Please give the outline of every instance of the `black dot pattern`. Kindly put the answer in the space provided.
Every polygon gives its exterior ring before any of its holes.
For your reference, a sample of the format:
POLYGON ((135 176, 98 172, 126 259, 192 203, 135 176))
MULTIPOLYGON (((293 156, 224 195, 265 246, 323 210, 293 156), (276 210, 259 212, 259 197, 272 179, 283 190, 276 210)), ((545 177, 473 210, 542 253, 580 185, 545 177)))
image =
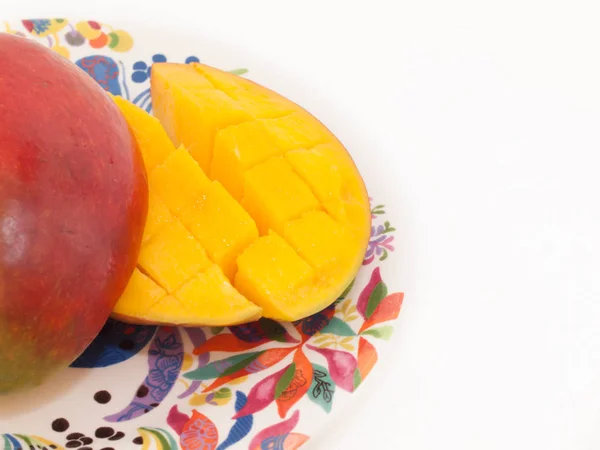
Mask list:
POLYGON ((59 418, 55 420, 54 420, 51 425, 52 429, 56 432, 63 432, 67 430, 70 426, 69 421, 64 418, 59 418))
POLYGON ((110 402, 112 398, 111 394, 107 391, 106 390, 102 390, 97 392, 94 394, 94 399, 97 403, 102 404, 106 404, 110 402))

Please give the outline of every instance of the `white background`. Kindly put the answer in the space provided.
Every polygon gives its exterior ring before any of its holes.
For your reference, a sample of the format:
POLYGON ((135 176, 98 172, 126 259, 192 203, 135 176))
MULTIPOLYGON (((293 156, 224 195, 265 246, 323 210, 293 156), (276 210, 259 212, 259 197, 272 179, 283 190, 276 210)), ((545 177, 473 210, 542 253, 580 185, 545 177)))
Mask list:
POLYGON ((5 17, 77 16, 104 19, 123 16, 153 24, 197 30, 278 62, 360 125, 354 132, 373 142, 379 164, 400 213, 399 231, 402 235, 406 300, 394 341, 394 354, 388 354, 357 393, 353 407, 310 447, 322 449, 493 450, 498 449, 589 450, 600 447, 600 290, 599 283, 600 219, 598 165, 600 146, 600 16, 592 1, 515 0, 391 1, 193 1, 122 1, 0 0, 0 13, 5 17))

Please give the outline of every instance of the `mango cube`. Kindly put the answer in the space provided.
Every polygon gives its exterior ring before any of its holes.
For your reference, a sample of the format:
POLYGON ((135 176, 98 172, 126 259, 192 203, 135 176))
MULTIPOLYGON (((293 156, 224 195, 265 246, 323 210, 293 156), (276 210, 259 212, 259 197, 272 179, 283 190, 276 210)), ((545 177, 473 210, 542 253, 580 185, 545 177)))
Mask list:
POLYGON ((209 257, 212 261, 219 265, 227 277, 232 281, 237 270, 236 263, 237 256, 254 241, 258 238, 258 231, 255 222, 250 216, 219 182, 215 181, 211 185, 206 194, 204 201, 183 213, 181 217, 182 223, 187 227, 206 250, 209 257))
POLYGON ((154 192, 154 189, 150 188, 148 194, 148 212, 143 236, 142 243, 146 242, 153 236, 167 225, 173 222, 174 218, 165 204, 154 192))
POLYGON ((172 213, 178 214, 189 208, 197 202, 203 201, 203 197, 210 185, 210 181, 196 162, 183 147, 179 147, 176 151, 169 156, 165 163, 155 168, 149 177, 149 184, 166 205, 172 213))
POLYGON ((244 185, 244 173, 250 168, 272 157, 284 153, 285 149, 278 145, 276 138, 265 124, 265 121, 252 121, 229 127, 218 132, 215 139, 214 153, 209 175, 212 179, 220 181, 236 200, 240 201, 243 195, 244 185))
POLYGON ((243 206, 255 220, 261 235, 266 235, 269 229, 282 233, 285 223, 300 216, 302 213, 320 208, 320 204, 312 193, 310 189, 292 169, 290 165, 283 158, 278 157, 261 164, 248 171, 245 177, 243 206))
POLYGON ((361 246, 349 230, 335 221, 326 213, 322 211, 312 211, 305 214, 300 218, 287 223, 284 230, 284 237, 299 255, 311 265, 323 277, 328 277, 328 282, 333 284, 335 276, 339 277, 351 273, 362 261, 364 254, 361 253, 361 246))
POLYGON ((118 316, 131 317, 139 316, 145 313, 148 308, 157 302, 166 295, 166 291, 155 282, 144 274, 136 267, 133 273, 124 292, 120 298, 114 310, 114 314, 118 316))
POLYGON ((184 282, 212 264, 208 258, 203 247, 179 221, 174 221, 142 246, 138 261, 141 268, 154 280, 170 294, 184 282))
POLYGON ((147 173, 150 173, 157 165, 162 164, 171 153, 175 151, 175 147, 159 121, 156 117, 149 116, 147 112, 129 101, 119 96, 112 96, 114 101, 121 111, 127 118, 128 125, 136 140, 144 161, 144 163, 147 173))
POLYGON ((261 308, 250 302, 233 287, 218 265, 214 264, 203 272, 198 274, 179 288, 174 295, 192 316, 199 315, 206 317, 205 310, 211 310, 210 318, 203 319, 203 325, 218 326, 229 325, 257 320, 261 315, 261 308))
POLYGON ((157 91, 153 99, 157 116, 170 132, 171 137, 176 145, 183 144, 197 161, 205 172, 209 170, 215 134, 219 129, 253 119, 238 103, 222 91, 215 90, 212 85, 191 66, 187 65, 171 65, 163 63, 153 65, 152 69, 154 81, 152 89, 157 91))
POLYGON ((268 235, 260 238, 244 251, 238 258, 238 271, 236 275, 234 285, 239 292, 252 302, 262 307, 264 316, 286 320, 294 320, 298 296, 301 291, 311 284, 315 274, 313 268, 299 256, 289 244, 277 234, 271 231, 268 235))

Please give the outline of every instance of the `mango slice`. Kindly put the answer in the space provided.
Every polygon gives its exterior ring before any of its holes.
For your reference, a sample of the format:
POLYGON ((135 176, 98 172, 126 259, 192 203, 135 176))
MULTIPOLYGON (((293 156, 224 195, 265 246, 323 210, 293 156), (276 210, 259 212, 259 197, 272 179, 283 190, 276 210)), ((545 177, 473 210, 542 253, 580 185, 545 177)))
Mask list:
POLYGON ((199 63, 187 64, 157 63, 152 66, 151 90, 154 113, 164 128, 162 133, 154 128, 159 124, 123 100, 116 100, 129 123, 143 153, 148 151, 147 164, 151 194, 147 227, 136 273, 115 310, 115 315, 139 323, 230 325, 251 321, 263 316, 278 320, 294 321, 315 313, 331 304, 350 283, 361 265, 369 239, 371 214, 367 191, 353 160, 339 140, 318 120, 295 103, 253 82, 199 63), (159 141, 167 150, 155 149, 159 141), (166 135, 172 142, 163 143, 166 135))
POLYGON ((113 98, 125 116, 141 150, 148 174, 149 184, 149 204, 147 220, 137 267, 113 312, 113 317, 132 323, 198 326, 202 325, 221 326, 247 322, 260 318, 262 310, 239 294, 217 264, 221 264, 233 280, 236 257, 259 235, 254 222, 249 216, 218 182, 211 182, 182 145, 176 149, 159 122, 140 108, 119 97, 113 98), (219 234, 219 230, 227 231, 219 234))

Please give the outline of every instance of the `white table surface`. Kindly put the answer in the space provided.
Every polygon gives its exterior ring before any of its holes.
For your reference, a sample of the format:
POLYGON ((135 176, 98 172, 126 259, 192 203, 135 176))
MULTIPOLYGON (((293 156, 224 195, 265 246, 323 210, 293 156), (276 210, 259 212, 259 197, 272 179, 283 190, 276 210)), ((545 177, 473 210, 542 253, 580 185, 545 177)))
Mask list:
POLYGON ((493 450, 498 449, 591 450, 600 446, 600 222, 598 156, 600 149, 600 31, 595 2, 514 0, 492 1, 335 1, 329 0, 275 1, 169 1, 150 5, 150 1, 124 0, 79 1, 47 0, 0 1, 2 15, 20 17, 74 15, 93 18, 122 17, 170 26, 193 27, 280 62, 310 86, 318 87, 369 134, 386 164, 396 166, 397 180, 393 180, 406 234, 405 303, 394 340, 394 353, 381 361, 340 421, 333 422, 326 438, 308 447, 322 449, 493 450))

